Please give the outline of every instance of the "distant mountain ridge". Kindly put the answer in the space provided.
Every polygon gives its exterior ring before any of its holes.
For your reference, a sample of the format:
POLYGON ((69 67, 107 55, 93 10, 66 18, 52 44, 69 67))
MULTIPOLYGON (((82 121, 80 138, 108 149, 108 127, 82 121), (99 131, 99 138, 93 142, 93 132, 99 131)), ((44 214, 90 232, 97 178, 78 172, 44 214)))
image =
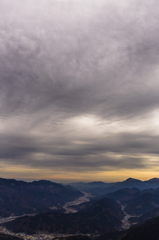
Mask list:
POLYGON ((101 195, 112 192, 114 192, 120 189, 127 188, 137 188, 141 190, 152 188, 155 189, 155 188, 159 188, 159 178, 154 178, 149 180, 143 181, 137 179, 131 178, 129 178, 122 182, 107 183, 101 182, 95 182, 81 183, 83 182, 75 183, 70 183, 69 185, 81 191, 86 191, 96 196, 101 195))

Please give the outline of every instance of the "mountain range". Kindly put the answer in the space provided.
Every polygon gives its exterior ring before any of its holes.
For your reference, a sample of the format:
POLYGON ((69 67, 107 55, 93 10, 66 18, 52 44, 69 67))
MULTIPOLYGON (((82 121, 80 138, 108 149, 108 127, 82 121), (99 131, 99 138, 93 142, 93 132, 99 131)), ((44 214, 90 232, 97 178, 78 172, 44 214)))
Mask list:
POLYGON ((141 225, 136 227, 130 228, 129 230, 123 231, 113 232, 107 233, 103 235, 96 239, 99 240, 158 240, 159 238, 159 217, 158 217, 151 219, 147 221, 141 225))
POLYGON ((94 196, 103 195, 107 193, 114 192, 120 189, 127 188, 137 188, 141 190, 152 188, 154 189, 159 188, 159 178, 155 178, 145 181, 137 180, 139 179, 128 178, 128 179, 122 182, 109 183, 99 182, 93 182, 85 183, 81 182, 77 183, 69 183, 69 185, 81 191, 85 191, 90 193, 94 195, 94 196))
POLYGON ((140 190, 136 188, 129 189, 127 188, 125 189, 121 189, 113 193, 109 193, 105 195, 104 196, 119 202, 123 205, 125 206, 125 211, 130 214, 133 215, 140 215, 145 213, 158 207, 159 207, 159 188, 155 189, 150 189, 140 190))
MULTIPOLYGON (((54 233, 79 234, 78 239, 89 239, 89 236, 79 235, 82 234, 88 234, 101 235, 98 240, 139 240, 156 239, 159 235, 159 231, 154 229, 159 229, 159 179, 157 178, 151 179, 147 181, 142 181, 130 178, 122 182, 112 183, 97 182, 85 183, 75 183, 70 185, 66 185, 44 180, 34 181, 29 183, 22 181, 17 181, 13 179, 4 179, 0 178, 0 217, 7 217, 11 215, 20 215, 33 214, 19 217, 12 221, 1 224, 6 227, 6 228, 15 232, 24 232, 30 234, 41 232, 48 233, 54 233), (75 200, 84 195, 83 190, 92 194, 89 201, 81 203, 77 201, 71 204, 71 209, 78 211, 75 213, 66 213, 63 207, 65 203, 75 200), (127 230, 123 225, 124 221, 130 222, 131 228, 127 230), (124 220, 126 215, 130 220, 124 220), (146 227, 147 235, 143 232, 146 227), (152 234, 153 238, 146 238, 152 234)), ((78 236, 72 236, 70 240, 75 240, 78 236)), ((70 203, 65 205, 70 207, 70 203)))
MULTIPOLYGON (((36 214, 34 213, 55 211, 53 209, 60 208, 64 204, 69 201, 74 200, 83 195, 80 191, 69 186, 64 186, 60 184, 49 181, 44 180, 36 181, 28 183, 23 181, 17 181, 13 179, 4 179, 0 178, 0 217, 7 217, 11 215, 36 214)), ((60 211, 63 211, 62 207, 60 211)))
POLYGON ((57 233, 87 233, 100 234, 104 232, 115 231, 120 229, 122 224, 121 219, 123 219, 124 215, 119 204, 112 200, 107 198, 99 200, 95 202, 85 210, 81 212, 73 213, 69 213, 67 214, 58 212, 52 213, 47 213, 39 214, 35 216, 28 216, 22 217, 10 222, 3 224, 8 229, 14 232, 18 232, 35 233, 40 231, 44 232, 57 233))

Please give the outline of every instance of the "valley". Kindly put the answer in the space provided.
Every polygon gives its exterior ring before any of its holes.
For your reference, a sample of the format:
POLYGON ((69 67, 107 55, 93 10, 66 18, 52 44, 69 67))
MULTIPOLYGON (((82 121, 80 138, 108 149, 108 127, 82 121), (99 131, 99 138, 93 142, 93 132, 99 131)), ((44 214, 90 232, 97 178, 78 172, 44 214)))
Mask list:
MULTIPOLYGON (((96 187, 102 185, 102 191, 109 191, 104 189, 104 183, 97 183, 95 182, 87 185, 87 187, 91 186, 92 192, 81 191, 73 187, 54 183, 44 180, 35 182, 28 184, 24 182, 20 182, 13 180, 0 179, 1 187, 0 192, 2 199, 7 199, 5 207, 6 212, 9 210, 11 212, 10 216, 6 216, 5 218, 2 212, 0 219, 0 233, 9 236, 17 237, 21 239, 40 240, 58 239, 62 240, 66 239, 71 240, 89 238, 87 239, 106 240, 118 240, 119 238, 125 240, 127 235, 134 234, 136 228, 140 230, 140 226, 144 225, 144 221, 153 219, 159 215, 159 208, 156 208, 159 204, 159 181, 157 180, 150 181, 150 183, 139 183, 138 180, 130 179, 120 183, 113 183, 111 187, 117 191, 111 191, 103 195, 98 192, 96 187), (24 201, 22 206, 20 203, 20 207, 27 211, 18 216, 14 213, 19 212, 18 207, 19 201, 11 201, 13 194, 21 194, 21 199, 23 199, 23 193, 28 194, 28 199, 25 200, 25 205, 28 201, 29 205, 24 209, 24 201), (36 211, 28 214, 28 206, 30 207, 35 206, 36 211), (154 183, 156 188, 145 188, 145 186, 153 186, 154 183), (8 199, 12 204, 12 209, 9 205, 8 199), (137 223, 141 224, 139 226, 133 227, 137 223), (141 188, 137 188, 138 183, 141 188), (9 199, 5 197, 10 195, 9 199), (41 207, 38 206, 40 202, 41 207), (60 199, 56 202, 54 201, 60 199)), ((80 188, 86 188, 86 185, 80 184, 80 188)))
MULTIPOLYGON (((75 237, 79 234, 53 234, 41 233, 32 235, 24 233, 15 233, 9 230, 5 227, 1 226, 0 229, 0 233, 5 234, 11 236, 17 237, 26 240, 50 240, 58 238, 66 238, 71 237, 73 236, 75 237)), ((80 197, 73 201, 69 202, 68 202, 62 207, 65 209, 66 213, 74 213, 78 211, 70 207, 73 206, 78 205, 85 202, 89 202, 91 200, 88 198, 92 196, 88 193, 83 192, 84 196, 80 197)), ((20 217, 29 216, 35 216, 32 214, 28 215, 16 216, 12 216, 4 218, 0 218, 0 224, 9 222, 14 220, 20 217)), ((94 238, 98 236, 99 235, 93 235, 92 238, 94 238)), ((84 235, 82 236, 88 236, 89 234, 84 235)))
POLYGON ((90 200, 91 195, 90 193, 82 192, 84 195, 85 196, 80 197, 77 199, 73 201, 65 203, 66 204, 62 207, 66 210, 66 213, 75 213, 79 211, 73 208, 73 207, 85 202, 89 202, 90 200))
POLYGON ((131 221, 130 223, 129 220, 131 217, 135 217, 134 216, 129 214, 125 211, 125 207, 122 205, 121 204, 121 208, 124 214, 125 215, 123 220, 122 221, 123 225, 122 223, 122 229, 125 230, 130 228, 132 224, 131 225, 131 221))

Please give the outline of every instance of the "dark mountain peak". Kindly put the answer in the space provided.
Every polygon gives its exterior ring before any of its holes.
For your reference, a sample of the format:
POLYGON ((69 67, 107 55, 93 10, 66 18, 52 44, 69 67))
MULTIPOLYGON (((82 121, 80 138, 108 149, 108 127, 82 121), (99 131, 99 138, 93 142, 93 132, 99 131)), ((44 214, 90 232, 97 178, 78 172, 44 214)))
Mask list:
POLYGON ((93 181, 95 182, 90 182, 88 183, 93 185, 94 184, 98 185, 102 184, 106 184, 104 182, 100 181, 93 181))
POLYGON ((52 184, 50 185, 54 184, 58 185, 58 183, 55 183, 48 180, 37 180, 39 181, 34 181, 30 184, 41 185, 45 185, 52 184))
POLYGON ((26 185, 29 183, 20 180, 10 179, 0 178, 0 187, 1 187, 5 186, 10 187, 8 186, 13 187, 26 185))
POLYGON ((64 189, 68 188, 60 183, 53 182, 48 180, 37 180, 39 181, 34 181, 30 183, 30 184, 34 186, 48 188, 52 188, 57 189, 55 188, 62 189, 66 188, 64 189))
POLYGON ((124 182, 142 182, 142 181, 137 179, 131 178, 126 179, 124 182))
POLYGON ((153 178, 151 179, 146 181, 146 182, 157 183, 159 182, 159 178, 153 178))

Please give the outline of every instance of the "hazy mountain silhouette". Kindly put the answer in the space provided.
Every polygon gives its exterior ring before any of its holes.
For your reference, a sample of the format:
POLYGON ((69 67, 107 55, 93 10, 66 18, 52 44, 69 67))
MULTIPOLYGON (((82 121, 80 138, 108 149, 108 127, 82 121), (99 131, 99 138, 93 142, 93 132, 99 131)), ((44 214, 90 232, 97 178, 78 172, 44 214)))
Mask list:
POLYGON ((138 179, 129 178, 122 182, 108 183, 101 182, 97 182, 81 183, 83 182, 75 183, 68 184, 76 188, 81 191, 85 191, 91 193, 96 196, 101 195, 103 195, 109 193, 114 192, 121 189, 126 188, 137 188, 141 190, 152 188, 152 189, 159 188, 159 178, 155 178, 145 181, 138 180, 138 179))
POLYGON ((0 182, 0 216, 5 217, 12 215, 10 214, 19 215, 31 213, 46 212, 53 211, 49 208, 54 206, 58 207, 66 202, 71 201, 83 195, 81 192, 71 187, 64 186, 60 184, 49 181, 44 180, 36 181, 29 183, 23 181, 19 181, 7 179, 2 179, 1 177, 0 182))

